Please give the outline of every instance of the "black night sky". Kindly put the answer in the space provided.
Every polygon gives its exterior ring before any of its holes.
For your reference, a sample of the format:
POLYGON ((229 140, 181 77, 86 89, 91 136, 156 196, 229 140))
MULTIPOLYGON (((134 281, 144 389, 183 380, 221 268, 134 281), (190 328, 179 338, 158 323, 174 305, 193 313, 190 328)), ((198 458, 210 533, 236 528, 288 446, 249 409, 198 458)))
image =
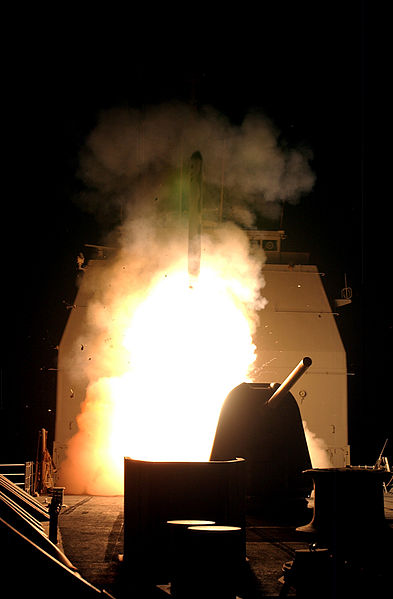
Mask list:
POLYGON ((101 243, 106 227, 80 209, 74 199, 83 187, 77 176, 79 153, 101 110, 119 106, 142 107, 174 100, 213 106, 237 125, 251 109, 263 112, 275 123, 290 144, 310 147, 313 153, 312 168, 317 177, 314 189, 296 205, 285 208, 283 225, 288 237, 283 248, 311 252, 311 261, 327 274, 324 282, 331 301, 340 294, 345 274, 353 292, 353 303, 342 310, 337 320, 347 352, 349 380, 350 436, 353 464, 374 462, 386 438, 391 436, 386 454, 393 463, 390 387, 392 323, 388 294, 390 225, 387 190, 381 191, 376 155, 380 153, 387 107, 384 70, 372 25, 384 16, 372 14, 368 2, 277 2, 248 6, 233 4, 214 16, 213 5, 184 5, 179 9, 158 9, 153 5, 143 11, 131 6, 126 14, 105 8, 93 15, 75 13, 25 16, 10 24, 10 40, 3 79, 3 166, 3 339, 2 390, 0 408, 2 435, 0 461, 34 459, 39 428, 46 427, 53 436, 56 380, 56 351, 68 314, 66 307, 75 295, 76 257, 86 243, 101 243))

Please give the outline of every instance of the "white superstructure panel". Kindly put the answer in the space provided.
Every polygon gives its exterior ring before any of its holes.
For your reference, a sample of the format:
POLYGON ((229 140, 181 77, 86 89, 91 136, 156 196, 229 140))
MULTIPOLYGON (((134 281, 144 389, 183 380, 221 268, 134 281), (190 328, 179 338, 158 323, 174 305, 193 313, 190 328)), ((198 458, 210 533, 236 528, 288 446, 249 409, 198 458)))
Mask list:
POLYGON ((85 346, 85 333, 87 325, 87 307, 94 297, 94 286, 92 282, 95 270, 103 265, 105 261, 97 260, 91 260, 84 272, 73 304, 70 308, 70 314, 59 345, 58 356, 58 366, 56 412, 54 451, 54 460, 57 468, 64 459, 68 441, 74 436, 78 429, 77 424, 77 417, 81 410, 81 405, 85 399, 88 382, 86 374, 90 357, 89 348, 85 346))
POLYGON ((268 301, 267 307, 259 313, 259 326, 254 338, 257 349, 257 356, 254 379, 258 382, 282 382, 304 356, 312 357, 312 366, 293 388, 292 392, 298 403, 302 416, 311 432, 328 445, 334 458, 335 465, 344 465, 349 458, 348 439, 347 406, 347 381, 346 356, 336 323, 321 280, 321 276, 316 266, 306 265, 293 266, 278 264, 267 264, 264 268, 266 285, 262 293, 268 301))

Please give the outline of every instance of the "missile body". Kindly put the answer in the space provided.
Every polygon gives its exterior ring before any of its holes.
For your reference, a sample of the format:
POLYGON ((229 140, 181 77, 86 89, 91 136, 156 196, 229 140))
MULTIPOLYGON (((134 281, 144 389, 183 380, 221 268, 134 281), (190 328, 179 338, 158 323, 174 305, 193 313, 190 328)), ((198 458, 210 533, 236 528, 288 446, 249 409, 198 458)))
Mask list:
POLYGON ((198 278, 200 272, 201 250, 201 237, 202 215, 202 157, 201 152, 197 151, 192 154, 190 162, 190 182, 189 205, 189 224, 188 247, 188 271, 191 282, 198 278))

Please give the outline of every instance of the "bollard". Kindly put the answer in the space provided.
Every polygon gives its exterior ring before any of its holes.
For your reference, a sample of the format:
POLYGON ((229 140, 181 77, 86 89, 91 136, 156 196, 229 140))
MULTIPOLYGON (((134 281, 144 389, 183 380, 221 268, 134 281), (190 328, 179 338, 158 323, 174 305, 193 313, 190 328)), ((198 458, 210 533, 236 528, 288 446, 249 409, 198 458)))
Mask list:
POLYGON ((167 543, 168 565, 168 578, 171 585, 171 594, 176 597, 176 581, 179 571, 182 567, 182 561, 187 541, 188 528, 192 526, 215 525, 215 521, 203 520, 171 520, 167 522, 167 528, 168 538, 167 543))
POLYGON ((348 554, 349 549, 357 551, 365 545, 372 546, 380 543, 388 527, 384 512, 383 481, 388 473, 384 471, 351 466, 344 468, 326 468, 305 470, 304 474, 311 474, 314 482, 315 497, 312 521, 307 524, 296 529, 301 532, 311 533, 321 542, 332 549, 343 551, 348 554), (352 499, 356 492, 356 502, 352 499))
POLYGON ((245 561, 245 542, 242 528, 234 526, 224 526, 210 525, 208 526, 193 526, 188 528, 183 540, 182 551, 178 551, 179 559, 176 565, 176 571, 171 588, 172 595, 178 599, 196 599, 202 597, 206 599, 235 599, 241 580, 242 569, 245 561))

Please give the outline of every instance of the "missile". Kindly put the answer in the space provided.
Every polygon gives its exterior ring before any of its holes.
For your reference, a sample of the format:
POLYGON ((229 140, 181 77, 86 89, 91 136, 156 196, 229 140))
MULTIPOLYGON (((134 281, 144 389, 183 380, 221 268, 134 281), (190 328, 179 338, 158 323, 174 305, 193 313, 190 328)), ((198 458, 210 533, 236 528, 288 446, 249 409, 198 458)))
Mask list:
POLYGON ((188 272, 191 283, 198 278, 200 272, 201 250, 202 205, 202 166, 203 162, 201 152, 195 151, 192 155, 190 160, 189 199, 189 223, 188 246, 188 272))

